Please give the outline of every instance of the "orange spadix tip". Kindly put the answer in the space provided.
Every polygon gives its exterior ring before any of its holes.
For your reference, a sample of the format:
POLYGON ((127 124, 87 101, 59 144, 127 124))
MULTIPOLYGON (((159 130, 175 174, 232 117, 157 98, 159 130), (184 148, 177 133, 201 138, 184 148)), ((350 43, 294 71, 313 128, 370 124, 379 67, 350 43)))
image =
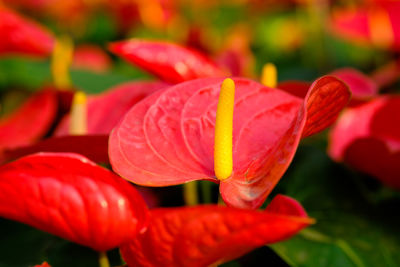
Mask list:
POLYGON ((277 71, 276 66, 272 63, 267 63, 263 66, 261 78, 261 83, 266 86, 272 88, 276 88, 277 84, 277 71))
POLYGON ((214 166, 215 176, 220 180, 224 180, 230 177, 233 169, 232 148, 233 113, 234 107, 235 84, 233 80, 228 78, 222 82, 219 98, 217 109, 216 118, 215 128, 214 161, 214 166))

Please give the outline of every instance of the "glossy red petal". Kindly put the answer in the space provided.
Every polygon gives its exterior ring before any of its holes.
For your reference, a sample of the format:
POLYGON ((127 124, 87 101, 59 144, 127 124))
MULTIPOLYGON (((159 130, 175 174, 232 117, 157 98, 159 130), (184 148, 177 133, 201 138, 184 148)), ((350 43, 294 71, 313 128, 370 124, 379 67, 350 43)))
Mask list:
POLYGON ((110 50, 117 55, 131 63, 140 67, 167 82, 176 83, 206 77, 217 77, 227 75, 209 59, 204 55, 197 51, 193 50, 171 43, 159 41, 154 41, 135 39, 117 42, 110 44, 110 50))
POLYGON ((86 158, 77 154, 65 153, 38 153, 18 160, 0 167, 0 216, 25 223, 42 230, 100 251, 104 251, 116 247, 133 238, 147 226, 147 209, 142 198, 131 185, 111 172, 101 167, 97 166, 86 158))
POLYGON ((359 71, 355 69, 349 68, 341 68, 343 69, 338 69, 330 74, 339 78, 346 83, 349 87, 352 93, 352 99, 359 100, 364 100, 372 97, 378 94, 378 87, 376 83, 370 78, 359 71))
POLYGON ((50 55, 52 51, 54 43, 54 38, 46 29, 29 19, 23 17, 11 10, 4 7, 0 6, 0 55, 12 53, 17 53, 45 57, 50 55))
POLYGON ((72 66, 73 68, 86 70, 94 72, 102 73, 108 71, 111 67, 112 63, 110 58, 105 51, 103 51, 100 47, 92 45, 80 45, 75 49, 73 59, 72 66))
POLYGON ((104 163, 109 163, 108 154, 108 135, 86 135, 84 136, 65 136, 49 138, 38 142, 32 145, 4 151, 3 156, 5 161, 13 160, 27 155, 36 153, 41 152, 64 152, 77 153, 83 155, 91 160, 95 162, 104 163))
MULTIPOLYGON (((114 87, 104 93, 97 95, 92 95, 88 97, 87 112, 87 133, 92 135, 99 134, 109 134, 129 109, 139 101, 158 90, 167 86, 167 84, 159 82, 129 82, 114 87)), ((66 115, 62 120, 60 124, 57 128, 55 134, 57 136, 69 135, 69 115, 66 115)))
POLYGON ((31 144, 38 139, 47 133, 55 118, 57 111, 58 99, 55 91, 51 90, 43 90, 30 97, 22 106, 11 114, 0 120, 0 151, 6 149, 10 149, 31 144))
POLYGON ((313 83, 306 97, 307 120, 302 135, 303 138, 317 133, 321 131, 335 122, 339 114, 348 103, 351 96, 351 92, 346 84, 332 76, 325 76, 320 78, 313 83))
POLYGON ((294 199, 290 197, 283 195, 277 194, 272 200, 269 204, 266 209, 266 211, 273 213, 281 214, 291 216, 307 217, 307 214, 301 204, 294 199))
POLYGON ((306 217, 305 213, 299 216, 297 211, 293 214, 286 211, 297 210, 299 205, 295 200, 282 197, 273 204, 282 208, 271 211, 258 211, 238 209, 213 205, 192 207, 161 209, 152 210, 151 222, 147 231, 129 243, 121 247, 121 253, 126 262, 131 266, 209 266, 213 264, 220 264, 224 262, 241 256, 259 246, 284 240, 289 238, 305 227, 312 223, 312 219, 306 217))

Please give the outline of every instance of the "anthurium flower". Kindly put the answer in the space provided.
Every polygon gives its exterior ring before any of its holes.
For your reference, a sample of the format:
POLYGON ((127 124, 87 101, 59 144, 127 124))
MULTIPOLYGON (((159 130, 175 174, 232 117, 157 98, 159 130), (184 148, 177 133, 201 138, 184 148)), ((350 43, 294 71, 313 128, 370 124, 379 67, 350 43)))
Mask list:
POLYGON ((21 16, 15 12, 5 7, 0 4, 0 56, 6 54, 14 53, 35 56, 46 57, 51 54, 54 43, 54 37, 44 28, 30 19, 21 16))
POLYGON ((123 177, 135 183, 147 186, 167 186, 202 179, 219 182, 221 195, 228 206, 256 208, 261 205, 284 173, 291 161, 301 138, 318 132, 333 123, 341 109, 345 106, 350 96, 347 86, 335 77, 325 76, 315 81, 311 86, 308 94, 304 100, 279 90, 266 87, 256 82, 242 78, 235 78, 230 82, 236 86, 234 97, 233 129, 223 143, 218 142, 214 143, 215 130, 216 113, 222 78, 211 78, 199 79, 179 84, 156 92, 134 106, 114 129, 110 136, 109 145, 109 157, 114 170, 123 177), (231 142, 231 147, 233 173, 226 179, 217 179, 214 169, 214 147, 231 142))
POLYGON ((109 49, 114 53, 131 63, 140 67, 167 82, 173 83, 177 83, 194 79, 208 77, 219 77, 227 74, 218 67, 215 63, 200 52, 175 44, 163 41, 155 41, 136 39, 116 42, 110 44, 109 49))
POLYGON ((111 59, 100 47, 92 45, 87 44, 85 45, 81 45, 75 48, 72 64, 72 67, 76 69, 81 69, 88 70, 94 72, 102 73, 108 71, 111 66, 111 59))
POLYGON ((105 251, 118 246, 134 238, 137 234, 145 229, 148 220, 147 209, 141 196, 130 184, 111 172, 95 164, 86 158, 77 154, 65 153, 38 153, 20 159, 11 163, 0 166, 0 216, 28 224, 39 229, 72 241, 92 248, 98 251, 105 251))
POLYGON ((212 205, 176 208, 163 208, 151 210, 151 217, 149 227, 146 232, 120 247, 122 256, 129 266, 197 266, 214 266, 241 256, 246 253, 258 247, 288 239, 305 227, 313 223, 312 219, 308 218, 302 206, 295 200, 279 194, 272 201, 265 211, 257 211, 212 205))
MULTIPOLYGON (((101 94, 88 96, 87 111, 87 134, 109 134, 126 112, 135 104, 147 96, 162 88, 166 87, 167 84, 160 82, 129 82, 114 87, 101 94)), ((70 123, 70 116, 68 113, 62 120, 55 133, 56 136, 62 136, 69 135, 70 123)))
POLYGON ((333 32, 338 35, 355 42, 365 44, 371 44, 381 48, 399 50, 400 48, 400 1, 385 0, 383 1, 374 1, 367 5, 358 8, 340 9, 335 10, 333 14, 332 25, 333 32))
POLYGON ((40 265, 36 265, 33 267, 52 267, 46 262, 44 262, 40 265))
POLYGON ((365 104, 350 108, 345 111, 338 120, 330 135, 330 141, 328 153, 335 160, 345 162, 359 170, 376 177, 386 184, 394 187, 400 190, 400 133, 398 121, 400 114, 400 96, 381 96, 365 104))
POLYGON ((6 149, 10 149, 31 144, 46 134, 50 128, 57 113, 58 101, 56 91, 47 89, 40 91, 29 98, 22 106, 12 113, 3 118, 0 119, 0 151, 6 149))

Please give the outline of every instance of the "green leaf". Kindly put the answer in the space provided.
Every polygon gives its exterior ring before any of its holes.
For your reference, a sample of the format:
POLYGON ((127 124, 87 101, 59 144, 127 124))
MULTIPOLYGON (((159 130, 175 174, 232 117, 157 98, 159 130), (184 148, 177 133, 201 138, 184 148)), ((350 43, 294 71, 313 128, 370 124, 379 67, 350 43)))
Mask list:
MULTIPOLYGON (((8 90, 13 87, 22 87, 33 91, 40 89, 43 85, 51 83, 50 65, 48 61, 41 61, 17 57, 8 57, 0 60, 0 90, 8 90)), ((82 70, 71 70, 71 78, 74 86, 90 94, 99 93, 121 83, 137 79, 149 79, 149 76, 138 69, 121 62, 114 70, 106 73, 98 73, 82 70)))
MULTIPOLYGON (((57 267, 98 267, 98 253, 89 248, 78 245, 20 223, 0 218, 0 234, 1 238, 0 247, 1 254, 0 261, 0 267, 20 267, 33 266, 41 263, 46 260, 50 265, 57 267)), ((121 265, 122 263, 117 249, 108 253, 112 266, 121 265)))
POLYGON ((325 153, 316 148, 303 146, 297 154, 292 165, 280 184, 278 190, 299 200, 305 208, 309 215, 317 220, 316 224, 304 230, 295 237, 285 242, 278 243, 271 246, 278 254, 292 266, 354 266, 358 267, 377 266, 400 266, 400 227, 400 218, 395 210, 400 205, 400 197, 399 193, 383 187, 373 179, 362 176, 330 160, 325 153))

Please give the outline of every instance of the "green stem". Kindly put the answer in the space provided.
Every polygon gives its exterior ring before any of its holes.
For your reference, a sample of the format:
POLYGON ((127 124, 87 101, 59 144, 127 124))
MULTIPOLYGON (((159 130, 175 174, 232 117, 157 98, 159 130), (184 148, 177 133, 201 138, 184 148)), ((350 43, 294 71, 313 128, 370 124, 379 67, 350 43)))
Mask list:
POLYGON ((201 190, 204 204, 205 203, 211 203, 212 201, 212 192, 211 194, 212 186, 212 182, 206 181, 201 181, 200 186, 201 186, 201 190))
POLYGON ((99 267, 110 267, 109 259, 108 258, 106 252, 99 252, 99 267))
POLYGON ((186 205, 190 206, 197 205, 199 201, 198 198, 197 185, 197 181, 192 181, 194 182, 189 182, 184 184, 183 187, 183 194, 184 200, 186 205))
POLYGON ((222 198, 222 197, 219 193, 218 201, 218 205, 225 206, 226 206, 226 205, 223 199, 222 198))

